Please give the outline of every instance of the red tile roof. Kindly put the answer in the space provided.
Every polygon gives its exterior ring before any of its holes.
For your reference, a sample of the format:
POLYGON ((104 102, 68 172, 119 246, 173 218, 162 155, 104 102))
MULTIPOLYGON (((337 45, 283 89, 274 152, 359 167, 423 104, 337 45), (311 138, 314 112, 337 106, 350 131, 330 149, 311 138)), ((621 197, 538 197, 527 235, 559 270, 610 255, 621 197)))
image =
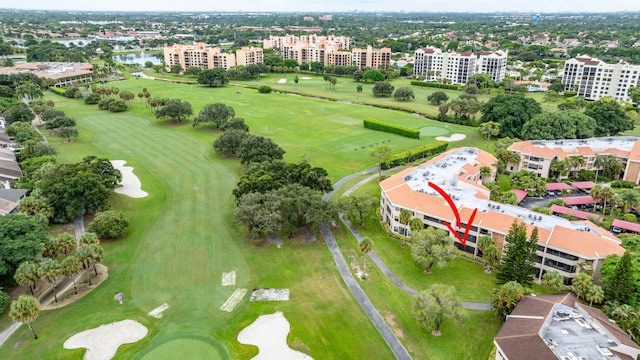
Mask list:
POLYGON ((512 192, 515 194, 519 204, 521 202, 528 196, 528 192, 524 190, 516 189, 511 189, 511 193, 512 192))
POLYGON ((594 182, 590 181, 583 181, 579 182, 572 182, 571 185, 577 188, 582 190, 591 189, 595 187, 596 185, 594 182))
POLYGON ((590 213, 583 211, 573 209, 553 204, 550 209, 552 213, 556 213, 566 215, 570 215, 575 217, 579 219, 587 220, 593 217, 601 221, 601 216, 590 213))
POLYGON ((563 183, 547 183, 546 188, 547 191, 550 191, 569 190, 573 188, 567 184, 563 183))
POLYGON ((600 199, 594 200, 593 196, 587 195, 585 196, 567 197, 563 198, 564 203, 569 206, 580 205, 591 204, 600 202, 600 199))
POLYGON ((618 219, 614 219, 611 226, 616 227, 629 231, 640 233, 640 224, 630 222, 618 219))

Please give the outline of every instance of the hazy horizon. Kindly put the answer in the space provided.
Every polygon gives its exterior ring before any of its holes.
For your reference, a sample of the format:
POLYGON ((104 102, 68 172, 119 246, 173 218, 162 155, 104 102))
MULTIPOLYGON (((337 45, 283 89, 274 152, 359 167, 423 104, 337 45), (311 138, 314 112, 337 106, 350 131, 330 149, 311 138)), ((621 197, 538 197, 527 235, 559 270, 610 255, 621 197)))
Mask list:
POLYGON ((95 12, 110 11, 124 11, 133 12, 148 11, 159 12, 163 11, 204 12, 311 12, 315 13, 348 12, 409 12, 438 13, 449 12, 494 13, 498 12, 529 13, 593 13, 630 12, 640 11, 640 2, 627 0, 613 0, 606 2, 593 1, 587 3, 575 0, 524 0, 517 2, 506 0, 492 0, 478 1, 464 0, 456 2, 437 0, 427 2, 419 0, 405 0, 400 7, 386 0, 309 0, 297 3, 283 0, 240 0, 229 2, 204 4, 201 0, 185 0, 178 2, 170 0, 159 0, 151 2, 135 2, 124 0, 112 0, 108 2, 88 2, 84 0, 61 0, 44 3, 40 0, 23 0, 18 3, 14 1, 0 0, 0 9, 31 10, 47 10, 95 12))

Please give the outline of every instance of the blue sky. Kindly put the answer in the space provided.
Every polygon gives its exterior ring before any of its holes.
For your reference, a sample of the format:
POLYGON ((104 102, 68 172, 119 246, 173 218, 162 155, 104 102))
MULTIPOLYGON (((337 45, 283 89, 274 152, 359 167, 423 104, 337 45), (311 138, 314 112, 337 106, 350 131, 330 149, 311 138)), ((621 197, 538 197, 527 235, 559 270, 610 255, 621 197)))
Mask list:
POLYGON ((0 8, 46 9, 65 10, 113 10, 136 11, 144 10, 155 11, 174 11, 178 10, 193 11, 300 11, 318 12, 347 11, 357 10, 362 11, 422 11, 441 12, 446 11, 461 12, 465 11, 474 12, 512 11, 529 12, 572 12, 579 11, 600 12, 623 11, 640 11, 640 0, 611 0, 607 1, 581 0, 462 0, 455 1, 445 0, 406 0, 400 1, 378 0, 238 0, 231 1, 201 0, 144 0, 140 1, 122 0, 106 0, 98 1, 76 0, 55 0, 51 1, 37 0, 0 0, 0 8))

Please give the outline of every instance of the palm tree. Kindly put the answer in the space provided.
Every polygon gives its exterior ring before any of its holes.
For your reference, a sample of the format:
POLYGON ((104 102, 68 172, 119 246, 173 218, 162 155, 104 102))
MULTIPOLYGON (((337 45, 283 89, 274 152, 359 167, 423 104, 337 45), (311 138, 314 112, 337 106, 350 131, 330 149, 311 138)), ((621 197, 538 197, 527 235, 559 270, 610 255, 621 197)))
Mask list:
POLYGON ((28 285, 31 293, 34 296, 35 283, 39 278, 38 274, 39 270, 37 264, 33 262, 29 261, 23 261, 19 266, 14 274, 14 278, 19 285, 28 285))
POLYGON ((579 298, 586 293, 588 289, 593 283, 593 278, 589 275, 583 272, 581 272, 574 278, 572 284, 573 290, 577 297, 579 298))
POLYGON ((363 254, 363 278, 366 278, 366 257, 369 252, 373 249, 373 243, 371 239, 367 237, 363 237, 365 238, 362 238, 359 244, 359 248, 360 250, 363 254))
MULTIPOLYGON (((407 236, 406 231, 406 226, 412 218, 413 214, 412 212, 406 209, 402 209, 400 213, 398 218, 400 222, 404 225, 405 225, 403 235, 407 236)), ((403 242, 403 247, 404 245, 404 240, 403 242)))
POLYGON ((589 305, 592 306, 594 302, 597 304, 602 302, 603 300, 604 302, 604 293, 603 289, 599 286, 594 284, 591 284, 587 289, 585 296, 586 300, 590 301, 589 305))
POLYGON ((491 176, 492 172, 491 168, 488 166, 482 166, 479 173, 482 178, 482 182, 484 183, 485 182, 485 178, 487 178, 491 176))
POLYGON ((599 173, 599 171, 601 171, 604 165, 605 161, 605 157, 602 155, 598 155, 595 157, 594 166, 595 178, 595 182, 597 182, 597 178, 599 173))
POLYGON ((81 247, 87 246, 93 244, 99 244, 99 239, 97 235, 95 233, 91 232, 85 232, 81 237, 79 241, 79 243, 81 247))
POLYGON ((604 216, 605 209, 608 201, 610 201, 615 195, 615 194, 611 188, 599 185, 596 186, 590 190, 590 194, 594 199, 594 201, 599 199, 603 201, 603 214, 604 216))
POLYGON ((57 292, 56 287, 58 278, 61 273, 61 268, 60 264, 57 260, 53 259, 48 259, 41 262, 40 268, 40 272, 43 277, 53 284, 53 289, 55 302, 58 302, 57 296, 57 292))
POLYGON ((487 268, 487 273, 491 273, 492 269, 496 267, 499 264, 500 260, 500 254, 501 256, 499 249, 493 244, 492 244, 486 248, 483 252, 483 257, 487 263, 488 267, 487 268))
POLYGON ((26 323, 33 334, 36 341, 38 338, 36 334, 31 325, 31 322, 36 319, 39 313, 40 308, 40 304, 36 298, 32 296, 26 295, 21 295, 20 297, 12 302, 9 314, 10 318, 14 320, 14 321, 26 323))
POLYGON ((61 264, 62 274, 67 277, 71 277, 73 281, 76 296, 78 294, 75 276, 82 268, 82 264, 80 260, 77 256, 73 255, 69 255, 63 260, 61 264))
POLYGON ((566 159, 568 163, 570 169, 574 172, 574 177, 575 175, 576 169, 585 164, 585 160, 583 156, 581 155, 573 155, 575 156, 571 156, 566 159))
POLYGON ((640 200, 640 195, 633 189, 626 189, 621 192, 618 195, 622 201, 623 203, 623 209, 626 213, 631 207, 637 206, 640 200))
POLYGON ((563 283, 563 277, 558 271, 554 270, 550 270, 545 272, 542 278, 542 285, 552 290, 559 291, 563 288, 564 284, 563 283))
POLYGON ((559 181, 561 177, 565 176, 565 175, 568 170, 567 164, 565 161, 557 160, 557 158, 555 158, 551 161, 550 165, 549 176, 553 178, 557 181, 559 181))

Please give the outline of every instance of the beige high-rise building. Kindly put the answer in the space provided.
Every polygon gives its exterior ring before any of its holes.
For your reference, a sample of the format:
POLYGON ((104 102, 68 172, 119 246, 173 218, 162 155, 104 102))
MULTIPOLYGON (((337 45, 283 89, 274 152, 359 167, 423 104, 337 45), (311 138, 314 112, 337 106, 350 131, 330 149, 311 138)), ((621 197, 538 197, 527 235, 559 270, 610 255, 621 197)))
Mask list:
POLYGON ((419 75, 425 78, 426 81, 439 81, 444 79, 448 82, 454 84, 466 84, 469 77, 476 73, 476 55, 470 52, 464 52, 460 53, 454 52, 443 52, 439 49, 434 47, 429 47, 415 50, 414 61, 414 75, 419 75))
POLYGON ((248 47, 244 46, 236 51, 236 65, 243 65, 243 66, 259 64, 263 63, 263 48, 252 47, 254 46, 248 47))
POLYGON ((630 101, 628 94, 629 87, 634 86, 640 86, 640 65, 633 65, 622 61, 615 64, 608 64, 598 59, 585 55, 575 57, 565 62, 562 81, 565 87, 565 91, 577 91, 577 96, 581 96, 588 100, 597 100, 605 97, 609 97, 618 100, 630 101))
POLYGON ((360 68, 370 68, 384 70, 388 69, 390 65, 391 55, 391 48, 372 49, 374 48, 368 45, 366 49, 357 48, 353 48, 351 52, 354 64, 360 68))
POLYGON ((191 67, 198 67, 205 69, 221 68, 227 70, 231 67, 238 65, 247 65, 263 63, 263 52, 261 48, 251 47, 243 47, 237 50, 235 54, 222 52, 219 47, 209 47, 204 43, 201 42, 192 44, 174 44, 164 48, 164 60, 167 71, 175 64, 180 64, 183 71, 191 67))

